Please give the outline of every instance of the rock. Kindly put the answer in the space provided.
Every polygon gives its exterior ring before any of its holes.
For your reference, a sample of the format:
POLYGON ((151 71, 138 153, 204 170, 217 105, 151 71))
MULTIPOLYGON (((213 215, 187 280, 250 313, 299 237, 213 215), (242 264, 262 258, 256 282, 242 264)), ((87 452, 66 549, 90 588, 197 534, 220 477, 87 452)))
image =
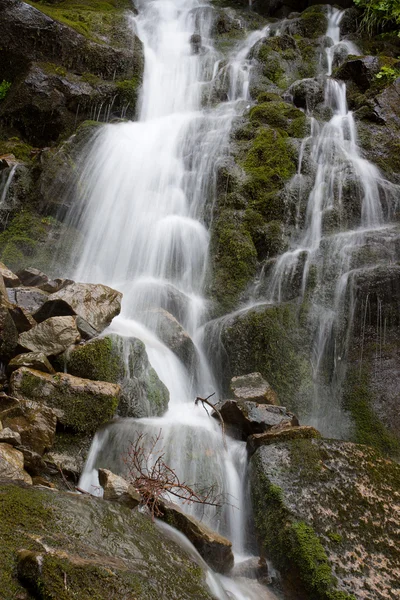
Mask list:
POLYGON ((234 557, 232 551, 232 545, 230 541, 211 530, 202 523, 193 517, 182 512, 180 508, 175 504, 164 501, 160 501, 159 506, 163 514, 160 518, 183 533, 190 540, 204 560, 216 571, 222 573, 228 573, 234 565, 234 557))
POLYGON ((76 317, 68 316, 61 317, 57 316, 49 318, 35 326, 29 331, 20 334, 18 341, 19 345, 36 353, 42 353, 48 356, 55 356, 66 350, 70 346, 79 341, 80 335, 76 325, 76 317))
POLYGON ((9 288, 17 287, 20 286, 20 282, 18 276, 8 269, 4 264, 0 262, 0 274, 3 278, 5 286, 9 288))
POLYGON ((377 322, 385 322, 387 326, 394 326, 400 323, 400 266, 395 264, 381 265, 379 264, 372 268, 368 267, 354 271, 352 279, 352 291, 354 295, 353 317, 356 329, 358 331, 367 324, 375 326, 377 322))
POLYGON ((48 300, 34 316, 35 320, 41 322, 50 317, 57 315, 77 315, 84 319, 86 322, 98 332, 102 331, 111 323, 112 319, 120 313, 122 293, 101 284, 73 283, 50 295, 48 300))
POLYGON ((124 505, 131 509, 137 507, 141 502, 141 498, 139 493, 134 488, 134 487, 121 477, 106 469, 99 469, 99 481, 104 491, 103 497, 105 500, 114 501, 124 505))
POLYGON ((239 376, 232 378, 230 385, 234 398, 241 400, 253 401, 262 404, 267 404, 278 405, 278 399, 276 394, 267 381, 263 378, 261 374, 256 372, 246 375, 239 376))
POLYGON ((24 333, 22 332, 28 331, 37 324, 33 318, 27 311, 20 307, 15 305, 10 305, 9 312, 19 333, 24 333))
POLYGON ((400 77, 398 77, 392 84, 388 86, 379 94, 374 98, 374 113, 381 122, 393 127, 400 127, 400 109, 399 105, 400 91, 400 77))
POLYGON ((328 598, 374 600, 391 598, 398 582, 399 549, 396 538, 399 527, 399 514, 392 508, 398 505, 400 497, 400 465, 384 458, 376 451, 368 447, 335 440, 299 439, 289 442, 269 445, 258 449, 251 460, 251 490, 257 534, 263 548, 281 574, 284 586, 294 585, 298 600, 313 598, 320 600, 328 598))
POLYGON ((67 286, 74 283, 74 281, 69 279, 55 278, 57 279, 52 280, 48 280, 48 281, 38 286, 41 290, 45 291, 51 294, 54 293, 67 286))
POLYGON ((23 367, 13 373, 10 380, 10 385, 13 395, 17 398, 31 400, 42 403, 56 410, 58 421, 66 427, 71 428, 76 431, 87 432, 94 432, 98 427, 111 419, 115 413, 120 395, 120 386, 110 383, 79 378, 65 373, 48 374, 23 367))
POLYGON ((284 442, 296 439, 305 439, 320 438, 321 436, 319 432, 314 428, 310 426, 282 426, 284 427, 274 426, 268 431, 263 433, 250 435, 247 439, 247 447, 250 454, 253 454, 258 447, 284 442))
MULTIPOLYGON (((288 413, 284 407, 274 406, 262 404, 257 404, 256 402, 239 400, 226 400, 221 403, 217 404, 216 407, 221 415, 224 422, 227 425, 244 440, 250 435, 264 432, 277 425, 285 424, 289 426, 298 425, 298 420, 292 413, 288 413)), ((213 413, 213 417, 217 417, 217 413, 213 413)))
POLYGON ((52 489, 56 489, 56 487, 54 484, 43 477, 38 476, 34 476, 33 478, 32 476, 32 484, 35 486, 39 486, 46 487, 52 489))
POLYGON ((22 481, 31 485, 32 481, 30 476, 24 469, 24 458, 22 453, 11 445, 6 443, 0 443, 0 478, 11 479, 17 481, 22 481))
POLYGON ((48 277, 43 273, 39 270, 35 268, 29 267, 30 268, 25 268, 17 272, 18 277, 24 286, 38 287, 48 282, 48 277))
POLYGON ((56 372, 48 360, 45 354, 41 352, 31 352, 27 353, 21 354, 15 357, 8 363, 7 367, 7 371, 9 374, 15 370, 21 367, 25 367, 30 368, 41 371, 46 373, 50 373, 54 374, 56 372))
POLYGON ((354 82, 362 93, 371 87, 370 86, 380 69, 379 57, 369 56, 361 56, 363 57, 352 58, 348 60, 335 71, 335 78, 354 82))
POLYGON ((200 34, 192 34, 190 38, 190 43, 192 50, 193 54, 199 54, 200 51, 202 47, 202 38, 200 34))
POLYGON ((77 484, 83 471, 84 461, 79 459, 78 457, 74 457, 68 454, 55 452, 49 452, 44 455, 43 459, 49 468, 55 467, 57 471, 62 473, 64 477, 73 481, 77 484))
POLYGON ((324 101, 324 83, 322 79, 308 78, 294 82, 289 88, 288 93, 292 96, 294 104, 299 107, 309 110, 312 110, 318 104, 324 101))
POLYGON ((76 325, 81 336, 83 340, 88 340, 92 339, 98 335, 98 333, 86 320, 81 317, 77 316, 76 319, 76 325))
POLYGON ((188 368, 192 366, 195 359, 196 353, 195 347, 192 340, 189 335, 175 317, 164 309, 153 309, 144 314, 144 318, 146 325, 153 329, 164 344, 177 355, 188 368))
POLYGON ((65 370, 73 375, 90 379, 118 383, 121 387, 121 396, 118 411, 121 416, 138 418, 149 416, 162 416, 168 408, 169 393, 166 387, 160 380, 149 362, 144 344, 136 338, 124 338, 113 334, 102 338, 97 338, 87 343, 75 347, 58 359, 59 370, 65 370))
POLYGON ((144 600, 155 598, 162 600, 212 600, 213 594, 207 589, 205 572, 195 559, 168 537, 146 516, 116 503, 105 502, 101 499, 47 489, 2 482, 0 486, 0 578, 2 582, 2 597, 7 598, 17 598, 29 588, 31 596, 53 598, 69 597, 84 600, 109 600, 113 598, 144 600), (15 515, 18 515, 18 527, 15 526, 15 515))
POLYGON ((26 447, 22 445, 17 449, 23 454, 24 460, 24 467, 27 472, 32 476, 41 476, 49 471, 48 467, 41 455, 26 447))
POLYGON ((2 301, 0 296, 0 360, 9 360, 15 353, 18 343, 18 332, 9 310, 9 304, 2 301))
POLYGON ((24 446, 41 455, 52 447, 55 437, 57 420, 56 413, 42 403, 29 400, 15 399, 11 399, 13 404, 3 408, 3 404, 0 402, 0 417, 3 423, 3 426, 10 429, 20 437, 21 442, 24 446))
POLYGON ((49 296, 47 293, 34 287, 16 287, 7 289, 8 297, 10 302, 17 305, 31 314, 35 313, 47 300, 49 296))
POLYGON ((230 574, 231 577, 243 577, 247 579, 256 579, 260 581, 265 584, 269 584, 271 581, 268 570, 268 566, 265 559, 254 557, 252 557, 236 564, 234 566, 230 574))
POLYGON ((17 446, 21 444, 21 437, 18 432, 13 431, 8 427, 4 427, 4 428, 0 430, 0 444, 4 443, 13 446, 17 446))

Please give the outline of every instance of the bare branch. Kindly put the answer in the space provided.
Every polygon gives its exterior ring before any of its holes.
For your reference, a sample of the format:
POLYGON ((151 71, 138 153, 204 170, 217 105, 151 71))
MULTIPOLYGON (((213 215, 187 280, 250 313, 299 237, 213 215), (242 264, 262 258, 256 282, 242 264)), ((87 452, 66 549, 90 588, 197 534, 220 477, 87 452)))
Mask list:
POLYGON ((226 439, 225 434, 225 426, 222 415, 221 414, 219 410, 210 402, 209 403, 209 398, 210 398, 215 395, 215 392, 211 394, 206 398, 196 397, 195 404, 196 405, 200 402, 201 402, 203 407, 206 411, 208 416, 209 416, 209 414, 205 406, 205 404, 211 407, 213 410, 217 415, 220 421, 221 425, 222 435, 224 448, 227 449, 226 439))

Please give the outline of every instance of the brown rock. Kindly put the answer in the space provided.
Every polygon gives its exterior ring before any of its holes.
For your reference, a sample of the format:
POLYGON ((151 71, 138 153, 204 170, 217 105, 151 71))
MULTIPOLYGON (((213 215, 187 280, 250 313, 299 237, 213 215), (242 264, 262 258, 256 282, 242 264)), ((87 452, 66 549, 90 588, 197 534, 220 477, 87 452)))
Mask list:
POLYGON ((9 303, 1 300, 1 293, 0 295, 0 360, 8 360, 15 354, 18 343, 18 332, 9 310, 9 303))
POLYGON ((46 487, 52 489, 56 489, 56 487, 54 484, 43 477, 39 476, 35 476, 32 478, 32 482, 34 486, 39 486, 46 487))
POLYGON ((8 298, 10 302, 17 305, 27 311, 28 313, 33 314, 45 303, 49 296, 47 293, 35 287, 15 287, 7 289, 8 298))
POLYGON ((7 478, 20 481, 24 481, 25 483, 32 484, 32 480, 29 474, 24 469, 24 458, 22 453, 8 444, 4 443, 0 443, 0 478, 7 478))
POLYGON ((204 560, 216 571, 222 573, 227 573, 232 569, 234 562, 234 557, 232 551, 232 545, 229 540, 221 536, 193 517, 184 513, 176 504, 160 500, 159 507, 164 514, 160 518, 183 533, 190 540, 204 560))
POLYGON ((4 264, 0 262, 0 274, 3 278, 5 286, 10 288, 14 287, 18 287, 20 284, 19 277, 10 270, 4 264))
POLYGON ((245 375, 232 378, 230 385, 234 399, 252 401, 262 404, 267 404, 278 405, 278 399, 276 394, 268 382, 264 379, 260 373, 255 372, 250 374, 245 375))
POLYGON ((80 337, 75 318, 71 316, 67 316, 61 317, 60 316, 50 318, 34 327, 29 331, 22 333, 19 337, 18 341, 19 345, 34 352, 41 352, 48 356, 60 354, 70 346, 79 341, 80 337))
POLYGON ((47 450, 51 448, 54 442, 57 420, 55 412, 50 408, 41 403, 28 400, 23 400, 15 400, 16 404, 8 409, 3 410, 0 403, 0 417, 5 428, 9 428, 20 436, 22 444, 26 447, 41 455, 47 450))
POLYGON ((289 427, 272 429, 264 433, 251 435, 247 438, 247 448, 252 455, 258 447, 287 441, 295 439, 307 439, 320 438, 321 434, 313 427, 309 426, 296 426, 294 427, 289 427))
POLYGON ((104 492, 103 498, 106 500, 114 501, 127 506, 130 508, 134 508, 140 504, 141 500, 140 494, 136 491, 134 487, 121 477, 106 469, 99 469, 99 480, 100 484, 103 488, 104 492))
POLYGON ((40 371, 53 374, 56 372, 48 360, 45 354, 41 352, 30 352, 28 353, 20 354, 15 357, 11 360, 7 366, 7 372, 10 374, 21 367, 25 367, 34 369, 40 371))
POLYGON ((35 268, 30 267, 21 270, 16 273, 18 277, 24 286, 32 286, 37 287, 44 284, 48 282, 48 277, 42 272, 35 268))
POLYGON ((5 427, 0 430, 0 443, 4 443, 8 444, 12 446, 17 446, 21 444, 21 438, 18 432, 12 431, 9 427, 5 427))

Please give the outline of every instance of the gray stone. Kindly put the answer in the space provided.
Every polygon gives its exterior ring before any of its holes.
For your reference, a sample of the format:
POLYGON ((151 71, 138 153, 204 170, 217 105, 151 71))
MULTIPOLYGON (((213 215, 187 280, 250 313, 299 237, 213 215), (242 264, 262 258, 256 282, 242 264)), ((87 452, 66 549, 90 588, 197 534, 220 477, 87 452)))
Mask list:
POLYGON ((122 293, 102 284, 73 283, 50 295, 48 300, 34 316, 37 321, 41 322, 50 317, 56 315, 77 315, 84 319, 86 322, 98 332, 100 332, 110 324, 113 318, 119 314, 121 306, 122 293))
POLYGON ((103 498, 106 500, 117 502, 126 506, 131 509, 136 507, 140 504, 141 500, 140 494, 134 489, 134 487, 121 477, 106 469, 99 469, 99 481, 104 491, 103 498))
POLYGON ((66 316, 62 317, 56 316, 48 319, 38 324, 29 331, 20 334, 18 341, 19 345, 33 352, 39 352, 43 353, 47 356, 52 356, 57 355, 64 351, 70 346, 78 342, 80 338, 80 334, 76 326, 76 319, 71 316, 66 316))
POLYGON ((12 446, 17 446, 21 444, 21 437, 18 432, 13 431, 13 430, 8 427, 4 427, 4 428, 0 430, 0 443, 4 443, 8 444, 12 446))
POLYGON ((10 302, 17 305, 31 314, 35 313, 48 299, 49 294, 35 287, 16 287, 7 289, 8 297, 10 302))
POLYGON ((190 368, 195 360, 196 352, 193 342, 189 335, 175 317, 170 313, 163 309, 152 309, 145 314, 145 321, 156 333, 165 345, 177 355, 186 366, 190 368))
POLYGON ((238 376, 231 379, 230 386, 233 397, 239 400, 244 400, 253 401, 262 404, 269 404, 278 405, 278 399, 276 394, 268 382, 264 379, 260 373, 255 372, 246 375, 238 376))
POLYGON ((299 439, 316 439, 322 436, 320 434, 314 427, 308 426, 294 426, 283 423, 283 424, 271 427, 269 430, 263 433, 250 435, 247 439, 247 448, 250 454, 253 454, 258 447, 299 439))
POLYGON ((25 286, 30 286, 37 287, 44 284, 48 282, 48 277, 38 269, 32 267, 28 267, 21 270, 16 273, 21 282, 25 286))
POLYGON ((15 357, 8 363, 7 368, 7 372, 10 373, 17 369, 21 367, 26 367, 48 373, 54 373, 56 372, 48 360, 45 354, 41 352, 31 352, 27 353, 21 354, 15 357))
POLYGON ((312 110, 318 104, 324 100, 324 83, 322 79, 321 80, 313 78, 307 78, 295 82, 290 87, 288 91, 292 96, 295 105, 301 108, 312 110))
POLYGON ((15 274, 2 263, 0 261, 0 274, 3 278, 5 286, 9 288, 17 287, 21 285, 18 276, 15 274))

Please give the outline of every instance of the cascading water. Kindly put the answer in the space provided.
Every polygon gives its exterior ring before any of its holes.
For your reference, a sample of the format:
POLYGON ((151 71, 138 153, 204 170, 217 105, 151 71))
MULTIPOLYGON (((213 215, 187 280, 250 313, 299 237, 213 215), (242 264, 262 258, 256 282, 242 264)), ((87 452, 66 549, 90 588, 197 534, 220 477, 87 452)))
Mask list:
MULTIPOLYGON (((162 418, 126 419, 115 421, 96 435, 80 483, 81 487, 91 490, 98 484, 96 467, 105 467, 117 472, 124 472, 123 456, 136 432, 144 432, 150 437, 161 432, 160 445, 165 453, 165 460, 185 482, 207 486, 216 484, 218 490, 227 496, 229 504, 219 511, 212 507, 185 506, 232 540, 234 551, 239 555, 245 555, 246 509, 245 494, 246 444, 228 439, 225 448, 219 426, 202 408, 193 406, 196 395, 204 396, 219 390, 200 347, 196 346, 197 358, 189 370, 157 337, 161 308, 173 313, 194 340, 196 331, 205 318, 207 308, 202 292, 207 263, 209 235, 203 221, 206 203, 212 202, 216 162, 226 148, 233 118, 242 111, 248 96, 249 68, 246 57, 253 44, 267 34, 267 30, 251 34, 226 67, 224 72, 229 78, 229 101, 212 109, 202 109, 202 103, 220 57, 211 44, 212 11, 209 6, 194 0, 137 0, 138 15, 134 20, 136 31, 143 43, 145 55, 145 73, 138 121, 109 125, 102 128, 85 163, 79 182, 81 202, 72 219, 83 233, 84 245, 75 252, 80 258, 74 275, 77 280, 102 282, 121 290, 124 294, 122 312, 106 333, 114 333, 125 339, 136 337, 144 342, 151 363, 170 392, 169 410, 162 418), (190 45, 193 33, 201 37, 201 50, 190 45)), ((274 596, 263 589, 243 592, 237 584, 230 582, 226 585, 237 600, 274 596)))
MULTIPOLYGON (((351 314, 348 309, 348 285, 355 272, 356 255, 371 234, 387 229, 398 195, 398 189, 383 178, 377 168, 363 157, 357 143, 357 130, 352 112, 348 110, 346 98, 346 84, 327 77, 325 85, 325 107, 333 116, 323 126, 311 116, 311 134, 303 140, 296 178, 301 181, 303 169, 314 169, 314 183, 308 198, 304 222, 295 235, 290 249, 278 258, 267 283, 264 300, 272 304, 288 300, 300 271, 300 297, 308 297, 314 335, 312 361, 314 380, 314 400, 311 412, 307 416, 308 423, 317 427, 324 435, 332 437, 347 437, 349 424, 340 402, 348 338, 351 326, 351 314), (310 159, 305 167, 304 158, 308 153, 310 159)), ((330 8, 327 36, 333 42, 326 50, 327 76, 331 75, 336 53, 339 47, 348 53, 359 54, 354 44, 340 40, 340 22, 344 12, 330 8)), ((300 194, 298 216, 301 212, 302 198, 300 194)))

